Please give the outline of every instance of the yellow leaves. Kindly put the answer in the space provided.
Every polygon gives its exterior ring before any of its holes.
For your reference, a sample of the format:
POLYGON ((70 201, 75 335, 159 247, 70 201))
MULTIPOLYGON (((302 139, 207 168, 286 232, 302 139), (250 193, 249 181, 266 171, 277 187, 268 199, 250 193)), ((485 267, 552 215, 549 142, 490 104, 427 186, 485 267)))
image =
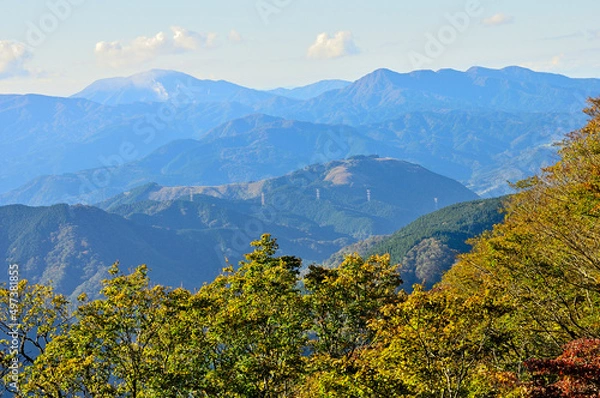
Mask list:
POLYGON ((77 300, 78 302, 83 303, 87 301, 88 300, 88 296, 85 292, 78 295, 77 300))

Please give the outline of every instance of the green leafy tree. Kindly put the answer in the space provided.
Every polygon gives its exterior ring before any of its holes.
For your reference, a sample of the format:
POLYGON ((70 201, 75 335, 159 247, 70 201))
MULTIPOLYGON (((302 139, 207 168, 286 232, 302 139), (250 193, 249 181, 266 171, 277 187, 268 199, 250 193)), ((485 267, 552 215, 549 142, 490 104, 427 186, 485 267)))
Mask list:
POLYGON ((12 384, 22 380, 11 377, 14 368, 20 374, 34 363, 37 357, 45 352, 48 344, 54 339, 69 330, 70 320, 69 303, 65 296, 55 293, 52 287, 40 285, 31 284, 26 280, 20 280, 17 284, 0 288, 0 343, 2 347, 0 354, 0 374, 3 387, 12 392, 16 392, 18 385, 12 384))
POLYGON ((195 351, 202 339, 183 349, 181 343, 193 336, 193 325, 186 315, 196 305, 190 294, 182 289, 171 291, 161 286, 150 287, 146 267, 142 265, 129 275, 122 275, 115 264, 110 271, 114 278, 104 281, 102 292, 104 298, 80 305, 75 314, 75 321, 69 330, 53 339, 25 375, 27 380, 22 389, 31 396, 58 397, 150 397, 170 393, 185 394, 197 390, 192 374, 202 380, 202 367, 196 359, 204 357, 195 351))
POLYGON ((381 369, 395 379, 403 380, 413 397, 430 397, 453 398, 470 396, 477 397, 495 396, 502 386, 490 377, 489 368, 493 366, 493 359, 497 351, 502 349, 505 342, 505 335, 495 322, 508 310, 500 303, 494 302, 483 296, 462 297, 447 286, 439 286, 430 291, 424 291, 421 286, 416 285, 412 294, 404 302, 384 308, 385 319, 373 325, 383 349, 379 355, 379 365, 381 369))
POLYGON ((304 327, 307 313, 298 286, 301 261, 293 257, 274 257, 279 245, 266 233, 259 241, 252 242, 253 252, 245 256, 238 269, 229 266, 213 283, 203 286, 198 295, 210 304, 211 311, 205 324, 207 337, 213 350, 211 357, 211 369, 207 376, 207 380, 211 387, 211 396, 242 397, 292 397, 304 373, 305 359, 303 354, 306 338, 304 327))
POLYGON ((305 300, 310 309, 311 320, 308 326, 311 332, 310 349, 310 377, 306 385, 305 396, 348 397, 393 396, 402 390, 402 385, 380 373, 373 363, 377 350, 375 333, 369 325, 382 319, 381 308, 404 299, 404 295, 397 292, 402 282, 398 270, 398 265, 391 265, 389 256, 373 256, 366 260, 355 254, 349 256, 337 267, 331 269, 319 266, 311 266, 303 281, 307 292, 305 300))

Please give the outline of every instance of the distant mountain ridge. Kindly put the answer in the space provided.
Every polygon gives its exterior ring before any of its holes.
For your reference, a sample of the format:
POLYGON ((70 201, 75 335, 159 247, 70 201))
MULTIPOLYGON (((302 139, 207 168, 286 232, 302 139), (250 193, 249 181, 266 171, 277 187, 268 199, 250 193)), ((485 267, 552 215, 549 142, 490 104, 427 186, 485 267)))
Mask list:
MULTIPOLYGON (((249 201, 259 205, 262 199, 266 205, 275 205, 277 210, 309 219, 321 225, 336 225, 335 229, 351 235, 351 225, 338 224, 331 220, 344 213, 346 219, 378 218, 370 229, 394 231, 396 225, 405 224, 408 220, 433 211, 436 207, 477 198, 475 194, 453 180, 431 172, 417 165, 389 158, 358 156, 345 160, 313 165, 283 176, 256 182, 214 186, 163 187, 157 184, 149 184, 102 202, 98 206, 109 211, 122 206, 148 201, 191 200, 197 195, 209 196, 224 200, 249 201), (314 214, 320 214, 316 219, 314 214)), ((374 231, 368 230, 363 233, 368 237, 374 231)))
POLYGON ((397 158, 420 164, 431 170, 454 178, 478 192, 491 196, 509 193, 507 181, 517 181, 530 175, 549 161, 556 150, 550 144, 561 139, 568 132, 578 128, 586 118, 569 114, 482 112, 449 111, 445 112, 416 112, 388 122, 355 128, 351 126, 315 124, 256 114, 227 122, 205 133, 197 140, 178 140, 163 146, 141 159, 110 168, 86 170, 78 173, 41 177, 5 194, 0 194, 0 204, 50 205, 56 203, 96 203, 142 184, 154 182, 164 185, 221 185, 233 182, 255 181, 288 173, 298 168, 357 155, 375 154, 397 158))
POLYGON ((352 82, 343 80, 335 80, 324 80, 305 86, 293 88, 292 89, 280 88, 267 91, 270 93, 298 100, 306 100, 317 97, 325 92, 342 89, 352 84, 352 82))
POLYGON ((177 139, 183 139, 201 135, 224 122, 255 113, 253 109, 237 103, 216 103, 182 104, 175 106, 167 106, 161 103, 121 105, 117 107, 103 105, 83 99, 50 97, 37 95, 0 95, 0 147, 4 153, 0 158, 0 193, 14 188, 42 175, 67 173, 87 169, 107 166, 112 158, 118 157, 121 163, 127 163, 147 155, 159 147, 177 139))
POLYGON ((448 69, 443 69, 436 72, 428 70, 416 71, 408 73, 397 73, 387 69, 379 69, 361 78, 346 88, 325 93, 304 103, 288 116, 295 119, 316 121, 322 123, 342 123, 355 126, 380 122, 396 118, 398 114, 420 111, 443 110, 525 112, 566 112, 577 113, 585 106, 586 98, 600 95, 600 79, 574 79, 559 75, 535 72, 521 67, 509 67, 498 70, 479 67, 474 67, 465 72, 448 69))
MULTIPOLYGON (((169 167, 159 171, 168 175, 182 164, 193 164, 172 152, 174 148, 186 149, 186 145, 176 140, 200 139, 211 130, 235 120, 259 114, 295 121, 281 126, 281 139, 269 138, 272 151, 266 157, 283 166, 269 174, 265 169, 250 172, 240 161, 232 164, 227 181, 200 181, 204 184, 225 183, 270 177, 316 161, 300 149, 294 159, 285 147, 284 131, 293 130, 302 123, 318 124, 321 133, 325 124, 335 133, 345 124, 346 138, 334 138, 335 151, 319 151, 329 154, 316 163, 361 154, 379 154, 421 163, 435 171, 448 170, 450 176, 489 196, 508 193, 506 181, 527 177, 541 166, 552 163, 553 144, 567 132, 582 126, 586 121, 580 112, 587 97, 600 96, 600 79, 576 79, 514 67, 497 70, 474 67, 465 72, 450 70, 398 73, 385 69, 379 69, 344 87, 326 91, 311 99, 300 101, 228 83, 202 80, 178 72, 155 70, 128 78, 101 80, 76 95, 85 95, 93 100, 34 96, 0 96, 0 144, 7 155, 0 158, 0 191, 2 203, 48 204, 79 197, 79 186, 74 193, 73 183, 89 169, 136 168, 135 163, 156 152, 170 154, 176 162, 162 158, 169 167), (285 155, 276 161, 274 156, 281 143, 285 155), (430 128, 444 145, 427 137, 430 128), (126 102, 120 105, 102 105, 96 102, 126 102), (362 147, 353 145, 357 141, 370 143, 362 147), (427 155, 428 146, 433 146, 434 155, 427 155), (470 130, 470 135, 460 133, 459 129, 470 130), (462 114, 459 119, 443 115, 462 114), (474 122, 466 127, 461 120, 474 122), (420 123, 405 123, 411 118, 420 123)), ((154 174, 135 174, 135 180, 122 184, 118 169, 113 179, 120 187, 106 186, 105 198, 139 184, 155 181, 154 174)), ((222 155, 224 163, 241 152, 233 138, 226 142, 224 135, 218 149, 206 147, 210 157, 215 158, 215 150, 222 155)), ((237 120, 229 126, 229 134, 238 134, 234 130, 244 131, 237 120)), ((187 180, 160 180, 164 184, 195 183, 187 180)), ((252 150, 263 158, 265 151, 258 146, 252 150)), ((267 125, 266 116, 256 120, 267 125)), ((315 86, 325 88, 326 81, 315 86)), ((227 166, 216 164, 216 170, 227 166)))
POLYGON ((190 75, 174 71, 154 69, 150 71, 137 74, 127 77, 118 77, 98 80, 71 97, 76 98, 83 98, 105 105, 124 105, 139 102, 166 102, 189 103, 225 102, 235 102, 246 105, 253 105, 259 102, 273 99, 274 95, 269 93, 244 87, 222 80, 217 81, 197 79, 190 75))
POLYGON ((382 151, 386 148, 374 140, 364 136, 351 127, 320 125, 304 122, 292 121, 264 115, 255 115, 229 122, 205 134, 198 140, 178 140, 161 147, 146 157, 114 168, 94 169, 66 175, 41 177, 32 181, 16 190, 0 196, 0 204, 22 203, 32 205, 45 205, 62 202, 71 203, 96 203, 142 184, 154 182, 164 185, 221 185, 236 181, 243 182, 278 176, 315 163, 322 163, 355 155, 370 154, 393 155, 390 151, 382 151))

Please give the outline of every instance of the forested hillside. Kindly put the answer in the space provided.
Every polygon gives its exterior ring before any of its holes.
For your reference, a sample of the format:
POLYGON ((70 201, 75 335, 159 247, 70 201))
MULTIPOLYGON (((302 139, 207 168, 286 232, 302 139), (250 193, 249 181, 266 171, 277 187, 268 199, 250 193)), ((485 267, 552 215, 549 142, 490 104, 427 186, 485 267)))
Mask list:
POLYGON ((467 253, 471 248, 467 241, 492 228, 503 220, 502 205, 507 198, 497 198, 456 204, 423 216, 391 235, 374 237, 351 245, 339 251, 325 263, 331 265, 339 264, 346 255, 358 252, 361 256, 368 257, 375 254, 390 254, 392 263, 401 264, 401 272, 407 291, 414 283, 420 283, 430 287, 441 280, 442 274, 451 268, 455 261, 458 254, 467 253))

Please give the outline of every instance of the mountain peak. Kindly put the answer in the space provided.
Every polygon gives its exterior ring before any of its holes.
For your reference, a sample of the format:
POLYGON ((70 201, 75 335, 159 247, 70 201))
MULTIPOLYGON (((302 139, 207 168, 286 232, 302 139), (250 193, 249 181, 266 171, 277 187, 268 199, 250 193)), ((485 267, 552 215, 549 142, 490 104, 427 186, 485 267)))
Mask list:
POLYGON ((165 102, 177 99, 197 103, 238 102, 242 104, 254 105, 258 102, 272 99, 274 95, 243 87, 226 81, 200 80, 188 74, 170 70, 155 69, 125 77, 108 78, 96 81, 72 97, 83 98, 106 105, 119 105, 140 102, 150 103, 155 102, 165 102))
POLYGON ((380 68, 365 76, 358 81, 364 80, 369 81, 389 81, 396 78, 401 75, 396 72, 386 68, 380 68))

